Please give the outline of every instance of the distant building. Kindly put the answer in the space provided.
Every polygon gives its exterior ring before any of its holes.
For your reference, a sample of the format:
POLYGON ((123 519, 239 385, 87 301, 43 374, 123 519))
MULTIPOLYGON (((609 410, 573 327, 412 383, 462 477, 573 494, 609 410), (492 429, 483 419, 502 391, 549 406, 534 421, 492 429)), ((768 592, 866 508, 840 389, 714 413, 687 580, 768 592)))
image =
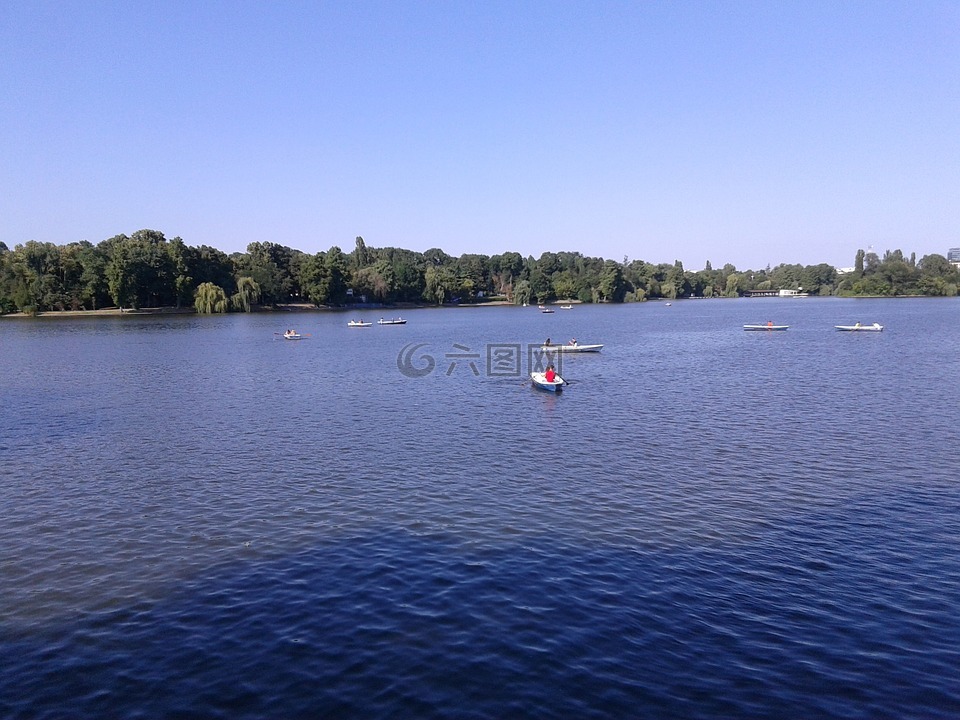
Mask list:
POLYGON ((745 292, 745 297, 809 297, 808 293, 803 292, 802 288, 799 290, 785 289, 773 290, 775 289, 765 290, 754 290, 745 292))
POLYGON ((849 274, 855 272, 855 267, 845 267, 843 268, 837 268, 837 274, 842 275, 849 274))
POLYGON ((947 260, 953 265, 960 268, 960 248, 952 248, 948 250, 947 256, 947 260))

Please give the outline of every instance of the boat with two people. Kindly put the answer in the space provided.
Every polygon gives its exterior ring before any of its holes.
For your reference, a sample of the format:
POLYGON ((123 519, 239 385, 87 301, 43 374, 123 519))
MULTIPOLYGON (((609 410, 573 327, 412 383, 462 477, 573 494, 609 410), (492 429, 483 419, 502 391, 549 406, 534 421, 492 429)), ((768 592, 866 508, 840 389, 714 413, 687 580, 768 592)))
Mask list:
POLYGON ((362 320, 351 320, 346 324, 350 327, 372 327, 372 322, 366 322, 362 320))
POLYGON ((566 344, 561 345, 553 344, 548 337, 545 342, 541 347, 541 351, 548 352, 579 353, 599 353, 602 349, 604 344, 579 344, 575 337, 566 344))
POLYGON ((561 305, 560 308, 562 310, 570 310, 572 309, 572 305, 568 304, 566 305, 561 305))
POLYGON ((542 313, 548 314, 556 312, 553 309, 545 307, 544 305, 538 305, 538 310, 542 313))
POLYGON ((534 387, 550 392, 560 392, 566 383, 555 371, 552 364, 547 366, 545 372, 531 372, 531 379, 534 387))
POLYGON ((293 329, 287 329, 283 334, 283 338, 287 340, 299 340, 306 336, 304 336, 293 329))
POLYGON ((859 321, 854 325, 838 325, 834 326, 837 330, 842 331, 854 332, 858 331, 867 332, 882 332, 885 327, 875 322, 870 325, 863 325, 859 321))
POLYGON ((379 318, 377 325, 403 325, 407 323, 407 320, 400 318, 391 319, 387 319, 379 318))
POLYGON ((765 324, 746 324, 742 326, 745 331, 784 331, 788 329, 789 325, 776 325, 771 321, 769 321, 765 324))

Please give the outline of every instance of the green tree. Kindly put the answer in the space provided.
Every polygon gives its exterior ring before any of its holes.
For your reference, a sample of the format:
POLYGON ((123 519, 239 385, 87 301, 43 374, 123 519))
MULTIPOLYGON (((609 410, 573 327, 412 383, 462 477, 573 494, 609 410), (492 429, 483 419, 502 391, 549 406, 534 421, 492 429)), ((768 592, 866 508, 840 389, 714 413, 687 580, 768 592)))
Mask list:
POLYGON ((902 258, 902 254, 897 251, 881 264, 878 273, 885 282, 889 289, 889 294, 898 295, 913 294, 916 290, 916 283, 920 276, 920 272, 913 268, 902 258))
POLYGON ((450 267, 436 267, 431 265, 426 268, 425 275, 425 289, 424 293, 425 299, 440 305, 446 302, 448 298, 451 298, 453 292, 458 286, 457 278, 450 267))
POLYGON ((10 294, 12 275, 9 266, 9 261, 11 254, 6 244, 0 241, 0 314, 4 314, 12 312, 16 310, 16 306, 10 294))
POLYGON ((346 258, 338 246, 333 246, 326 254, 324 261, 328 280, 328 297, 330 302, 342 303, 346 296, 346 291, 351 280, 347 266, 346 258))
POLYGON ((236 268, 237 275, 252 277, 260 287, 263 304, 277 304, 287 302, 300 295, 300 289, 295 279, 294 256, 297 252, 288 247, 270 242, 257 242, 248 244, 246 256, 237 257, 236 268))
POLYGON ((515 296, 516 284, 523 276, 525 266, 523 258, 519 253, 509 252, 501 255, 492 256, 489 260, 489 264, 491 276, 491 285, 494 292, 507 296, 508 300, 518 304, 515 296))
POLYGON ((689 284, 681 261, 677 260, 671 268, 667 271, 661 286, 661 291, 664 296, 672 299, 685 297, 689 294, 689 284))
POLYGON ((561 299, 569 299, 575 297, 577 290, 576 283, 569 270, 564 270, 553 276, 552 283, 554 296, 561 299))
POLYGON ((193 288, 193 277, 189 274, 188 252, 182 238, 176 237, 167 244, 167 250, 170 257, 170 264, 173 277, 173 292, 176 307, 181 308, 184 302, 189 302, 193 288))
POLYGON ((520 278, 524 268, 524 259, 518 252, 508 252, 501 255, 494 256, 490 258, 490 264, 491 270, 499 275, 508 282, 512 283, 516 279, 520 278))
POLYGON ((472 300, 478 292, 491 292, 492 286, 490 264, 489 260, 485 255, 471 254, 463 254, 454 263, 454 269, 460 285, 460 293, 465 299, 472 300))
POLYGON ((431 266, 438 267, 451 264, 452 258, 440 249, 436 248, 431 248, 423 253, 423 260, 426 265, 431 266))
POLYGON ((355 292, 370 298, 375 298, 382 302, 389 298, 394 287, 393 267, 385 261, 378 261, 377 263, 357 270, 353 273, 353 280, 352 284, 355 292))
POLYGON ((196 290, 194 303, 197 313, 201 314, 224 313, 227 311, 228 303, 227 297, 223 289, 211 283, 202 283, 196 290))
POLYGON ((129 237, 119 235, 103 242, 98 246, 109 258, 106 267, 108 288, 115 304, 121 307, 128 306, 136 308, 147 306, 155 307, 175 304, 174 262, 167 248, 167 243, 162 233, 151 230, 139 230, 129 237))
POLYGON ((404 249, 396 252, 392 258, 395 292, 398 300, 407 301, 416 301, 422 297, 424 286, 423 274, 419 268, 421 264, 417 255, 404 249))
POLYGON ((131 249, 127 236, 117 236, 104 243, 109 243, 107 250, 109 257, 105 270, 109 292, 114 304, 122 310, 125 306, 138 308, 135 281, 131 268, 132 263, 130 259, 131 249))
POLYGON ((85 243, 80 250, 79 257, 82 268, 80 279, 82 301, 85 307, 95 310, 110 303, 110 297, 106 274, 107 258, 103 251, 98 247, 85 243))
POLYGON ((372 257, 370 252, 366 246, 364 240, 361 236, 357 236, 355 240, 356 244, 355 250, 353 254, 353 267, 355 271, 366 267, 372 263, 372 257))
POLYGON ((529 280, 525 279, 521 279, 516 282, 513 287, 513 303, 516 305, 529 305, 532 299, 532 289, 529 280))
POLYGON ((24 312, 33 312, 56 309, 64 309, 65 301, 62 284, 61 265, 61 249, 53 243, 43 243, 35 241, 29 241, 21 245, 16 246, 9 261, 12 281, 10 294, 16 305, 24 312))
MULTIPOLYGON (((186 263, 186 268, 183 274, 187 277, 192 278, 191 284, 195 286, 207 282, 220 286, 229 294, 235 291, 235 270, 238 276, 245 276, 239 270, 242 260, 245 256, 241 254, 235 254, 236 262, 221 251, 205 245, 194 248, 188 246, 184 248, 184 259, 186 263)), ((195 288, 191 288, 191 299, 195 288)))
POLYGON ((613 260, 609 260, 604 263, 603 270, 597 290, 601 301, 610 302, 621 302, 623 298, 625 289, 624 286, 622 268, 620 264, 613 260))
POLYGON ((549 277, 561 269, 560 263, 557 254, 550 252, 543 252, 536 263, 537 268, 545 275, 549 277))
POLYGON ((318 253, 312 256, 308 256, 301 264, 299 281, 303 294, 310 302, 319 307, 329 303, 329 275, 325 263, 324 253, 318 253))
POLYGON ((175 305, 174 281, 175 273, 173 260, 167 248, 167 242, 162 232, 151 230, 139 230, 131 236, 131 268, 136 281, 137 306, 153 307, 175 305))
POLYGON ((725 295, 728 297, 738 297, 740 294, 740 284, 742 277, 739 273, 734 272, 727 275, 725 289, 725 295))
POLYGON ((812 295, 830 295, 837 278, 837 271, 833 266, 824 263, 813 266, 808 266, 802 269, 799 280, 799 287, 812 295))
POLYGON ((538 265, 534 264, 530 271, 529 280, 529 284, 532 292, 538 303, 543 303, 553 298, 553 288, 550 277, 542 271, 538 265))
POLYGON ((925 255, 919 262, 918 265, 923 276, 928 277, 937 277, 949 279, 959 272, 943 255, 937 254, 925 255))
POLYGON ((239 278, 237 282, 237 292, 231 298, 231 306, 236 310, 249 313, 253 305, 259 300, 260 292, 259 286, 252 278, 244 276, 239 278))

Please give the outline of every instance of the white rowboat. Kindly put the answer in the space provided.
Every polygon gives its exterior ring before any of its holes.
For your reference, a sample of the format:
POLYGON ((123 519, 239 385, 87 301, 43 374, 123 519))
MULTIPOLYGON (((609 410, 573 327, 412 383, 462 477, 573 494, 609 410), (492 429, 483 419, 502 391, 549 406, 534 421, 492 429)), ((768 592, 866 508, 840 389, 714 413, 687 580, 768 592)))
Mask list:
POLYGON ((569 344, 565 345, 545 345, 541 346, 541 350, 545 352, 582 353, 600 352, 604 346, 600 344, 578 345, 569 344))
POLYGON ((534 372, 530 374, 534 386, 543 390, 550 392, 560 392, 566 383, 559 375, 556 375, 554 380, 550 382, 547 381, 544 373, 534 372))
POLYGON ((850 326, 839 325, 835 326, 836 330, 855 332, 855 331, 868 332, 880 332, 885 328, 878 323, 874 323, 871 325, 862 325, 858 323, 855 325, 848 325, 850 326))

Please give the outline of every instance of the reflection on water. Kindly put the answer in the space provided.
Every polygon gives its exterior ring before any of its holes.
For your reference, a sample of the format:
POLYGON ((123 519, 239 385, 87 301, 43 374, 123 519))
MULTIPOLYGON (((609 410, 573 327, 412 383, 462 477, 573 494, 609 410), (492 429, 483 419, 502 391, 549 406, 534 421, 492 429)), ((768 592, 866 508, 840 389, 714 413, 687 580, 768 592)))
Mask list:
POLYGON ((349 329, 342 314, 1 321, 0 501, 7 510, 0 532, 0 651, 8 660, 0 681, 0 717, 119 715, 505 717, 958 716, 960 696, 954 677, 960 637, 960 559, 956 546, 960 500, 948 447, 957 447, 958 302, 791 299, 580 307, 550 316, 520 307, 410 311, 408 325, 349 329), (572 384, 559 396, 530 388, 525 356, 516 375, 490 373, 490 345, 534 346, 547 337, 604 343, 602 354, 563 357, 563 374, 572 384), (436 364, 423 378, 403 375, 397 358, 412 342, 436 364), (884 333, 836 333, 833 324, 882 321, 884 333), (741 325, 774 317, 787 333, 742 333, 741 325), (292 325, 312 337, 291 343, 275 335, 292 325))

